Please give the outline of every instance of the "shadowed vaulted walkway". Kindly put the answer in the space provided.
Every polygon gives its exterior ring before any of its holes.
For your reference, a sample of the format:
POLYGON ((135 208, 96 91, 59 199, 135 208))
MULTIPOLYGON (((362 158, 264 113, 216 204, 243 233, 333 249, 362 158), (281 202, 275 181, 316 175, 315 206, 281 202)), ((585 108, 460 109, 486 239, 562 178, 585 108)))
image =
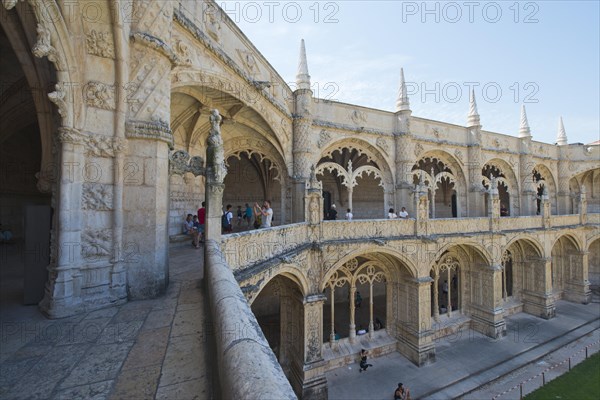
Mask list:
POLYGON ((36 306, 22 306, 17 303, 14 291, 7 291, 3 281, 0 308, 0 397, 4 400, 25 399, 211 399, 213 384, 210 366, 216 364, 207 350, 211 324, 206 317, 204 292, 201 286, 203 274, 202 251, 185 247, 173 250, 170 255, 170 283, 166 294, 158 299, 131 302, 119 307, 107 308, 60 320, 49 320, 42 316, 36 306))

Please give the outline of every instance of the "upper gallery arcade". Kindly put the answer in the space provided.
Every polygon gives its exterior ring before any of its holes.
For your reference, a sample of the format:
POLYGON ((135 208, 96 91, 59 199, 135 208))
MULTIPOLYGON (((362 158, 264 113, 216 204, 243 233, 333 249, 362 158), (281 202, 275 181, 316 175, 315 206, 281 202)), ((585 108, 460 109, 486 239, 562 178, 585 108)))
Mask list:
POLYGON ((273 205, 276 226, 305 221, 305 187, 313 169, 322 186, 325 210, 335 203, 340 211, 351 207, 356 219, 384 219, 389 208, 406 207, 410 216, 416 215, 415 189, 422 188, 428 200, 428 218, 481 218, 491 214, 489 194, 496 188, 506 217, 542 215, 544 199, 548 201, 552 215, 578 214, 582 203, 590 214, 600 212, 600 145, 569 144, 561 118, 555 145, 535 141, 523 106, 520 126, 504 135, 483 130, 474 94, 465 107, 465 126, 413 116, 402 69, 394 112, 316 98, 313 94, 304 41, 301 45, 295 86, 293 90, 214 1, 115 2, 95 1, 95 19, 54 0, 30 1, 5 0, 1 9, 2 76, 6 86, 0 103, 2 160, 10 169, 0 192, 3 225, 11 227, 16 237, 24 237, 22 202, 48 206, 48 226, 41 229, 50 245, 46 246, 48 274, 35 296, 45 314, 56 317, 161 294, 168 284, 168 237, 179 235, 182 218, 204 201, 204 165, 211 110, 219 109, 227 174, 222 204, 245 204, 269 198, 273 205))

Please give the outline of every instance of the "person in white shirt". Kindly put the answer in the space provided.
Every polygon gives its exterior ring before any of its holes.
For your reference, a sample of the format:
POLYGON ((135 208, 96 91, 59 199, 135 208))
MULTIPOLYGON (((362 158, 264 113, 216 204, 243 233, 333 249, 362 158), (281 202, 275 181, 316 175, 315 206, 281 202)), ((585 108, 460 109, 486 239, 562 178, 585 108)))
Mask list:
POLYGON ((394 219, 398 218, 397 214, 395 213, 393 208, 390 208, 388 214, 388 219, 394 219))
POLYGON ((406 207, 402 207, 400 212, 398 216, 400 218, 407 219, 408 217, 408 213, 405 208, 406 207))
POLYGON ((255 213, 257 214, 261 214, 262 216, 262 221, 261 228, 267 228, 271 227, 272 224, 273 212, 270 201, 266 200, 263 202, 263 206, 261 209, 258 204, 259 203, 255 203, 254 208, 255 206, 255 213))
POLYGON ((348 208, 347 211, 346 216, 345 214, 346 220, 351 221, 353 219, 353 215, 350 208, 348 208))

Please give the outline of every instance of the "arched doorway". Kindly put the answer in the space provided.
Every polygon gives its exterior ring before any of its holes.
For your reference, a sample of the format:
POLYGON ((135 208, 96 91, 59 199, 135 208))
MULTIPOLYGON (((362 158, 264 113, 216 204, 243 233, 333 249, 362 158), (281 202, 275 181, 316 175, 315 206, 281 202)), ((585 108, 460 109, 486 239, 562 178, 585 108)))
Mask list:
POLYGON ((50 262, 50 245, 53 214, 52 209, 52 192, 56 187, 57 166, 52 151, 52 136, 56 131, 58 118, 47 96, 53 89, 56 82, 56 70, 47 59, 34 57, 31 51, 37 37, 34 19, 29 15, 25 18, 22 13, 33 13, 27 3, 5 14, 0 24, 0 52, 2 59, 0 74, 3 79, 2 95, 0 99, 0 230, 9 232, 10 239, 0 245, 3 259, 0 271, 0 300, 4 306, 25 304, 34 306, 42 300, 48 276, 47 268, 50 262))

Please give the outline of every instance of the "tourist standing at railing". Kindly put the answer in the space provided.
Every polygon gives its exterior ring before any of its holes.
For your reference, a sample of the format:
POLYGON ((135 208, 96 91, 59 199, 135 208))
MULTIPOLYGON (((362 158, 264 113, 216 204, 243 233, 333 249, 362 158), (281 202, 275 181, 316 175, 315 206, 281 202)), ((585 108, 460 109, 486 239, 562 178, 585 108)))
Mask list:
POLYGON ((394 219, 398 218, 397 214, 395 213, 393 208, 390 208, 388 214, 388 219, 394 219))
POLYGON ((250 207, 248 203, 245 203, 245 207, 244 220, 246 220, 247 224, 247 228, 249 229, 252 222, 253 214, 252 208, 250 207))
POLYGON ((408 213, 405 208, 406 207, 402 207, 400 213, 398 215, 399 218, 406 219, 408 218, 408 213))
POLYGON ((336 205, 334 204, 332 204, 330 209, 327 214, 327 219, 330 220, 336 220, 337 218, 337 214, 336 205))
POLYGON ((261 228, 270 228, 272 224, 273 212, 270 201, 265 200, 261 209, 257 203, 254 204, 255 212, 257 215, 261 215, 262 219, 261 228))
POLYGON ((347 212, 345 216, 346 220, 351 221, 353 219, 353 215, 350 208, 349 209, 348 207, 347 212))

